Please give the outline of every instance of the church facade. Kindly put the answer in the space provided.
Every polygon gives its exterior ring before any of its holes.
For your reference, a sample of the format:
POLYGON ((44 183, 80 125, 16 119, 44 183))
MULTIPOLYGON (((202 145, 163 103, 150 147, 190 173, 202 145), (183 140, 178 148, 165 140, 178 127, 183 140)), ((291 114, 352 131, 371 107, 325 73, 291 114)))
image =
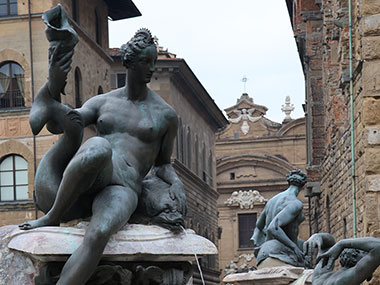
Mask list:
MULTIPOLYGON (((230 124, 223 130, 217 134, 216 147, 216 170, 218 198, 219 250, 219 266, 223 274, 232 271, 255 265, 255 259, 253 253, 253 245, 250 239, 257 219, 264 208, 266 201, 288 187, 286 179, 287 173, 295 168, 305 171, 306 163, 306 143, 305 118, 291 119, 290 112, 293 108, 288 97, 282 109, 287 113, 284 120, 281 124, 266 118, 267 107, 254 103, 247 93, 243 93, 235 105, 225 109, 230 124)), ((309 234, 308 211, 308 201, 303 190, 298 196, 304 203, 304 212, 306 220, 300 227, 300 238, 307 239, 309 234)))

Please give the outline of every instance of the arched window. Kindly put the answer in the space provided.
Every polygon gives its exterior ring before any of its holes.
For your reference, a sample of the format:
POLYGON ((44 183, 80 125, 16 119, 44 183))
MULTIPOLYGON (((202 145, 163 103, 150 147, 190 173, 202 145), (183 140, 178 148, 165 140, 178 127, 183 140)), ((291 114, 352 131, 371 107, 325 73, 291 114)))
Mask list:
POLYGON ((186 136, 187 144, 187 158, 186 160, 188 168, 191 169, 191 165, 192 161, 191 162, 192 152, 191 135, 191 131, 189 126, 187 129, 187 138, 186 136))
POLYGON ((330 233, 331 233, 331 229, 330 216, 330 202, 329 195, 327 195, 326 200, 326 207, 327 223, 327 232, 330 233))
POLYGON ((22 156, 11 154, 13 155, 6 156, 0 163, 0 201, 28 200, 28 169, 27 162, 22 156))
POLYGON ((206 151, 205 144, 203 144, 202 151, 202 177, 203 181, 207 183, 206 165, 206 151))
POLYGON ((184 162, 184 157, 185 159, 184 154, 184 131, 181 120, 180 122, 179 129, 180 135, 179 139, 180 145, 180 160, 183 164, 184 162))
POLYGON ((209 180, 209 184, 212 185, 213 181, 213 156, 211 150, 209 153, 208 162, 208 166, 209 170, 208 168, 209 180))
POLYGON ((103 89, 100 85, 98 88, 98 90, 97 94, 100 95, 98 94, 103 94, 104 92, 103 93, 103 89))
POLYGON ((79 12, 79 5, 78 0, 72 0, 72 16, 73 20, 77 22, 78 24, 79 22, 79 16, 78 18, 79 12))
POLYGON ((102 36, 101 29, 101 24, 97 10, 95 8, 95 38, 97 43, 101 46, 101 34, 102 36))
POLYGON ((184 159, 184 136, 183 132, 182 121, 180 117, 179 118, 178 123, 178 127, 177 144, 177 159, 181 162, 183 163, 184 159))
POLYGON ((199 147, 198 138, 196 135, 195 142, 195 147, 194 151, 195 161, 195 170, 197 175, 199 175, 199 147))
POLYGON ((0 17, 4 16, 17 15, 17 0, 0 0, 0 17))
POLYGON ((82 78, 80 70, 77 66, 76 68, 75 71, 75 107, 78 108, 82 106, 81 93, 82 95, 82 78))
POLYGON ((22 107, 25 105, 24 96, 24 71, 22 67, 18 64, 14 62, 6 62, 0 65, 0 108, 9 108, 22 107))

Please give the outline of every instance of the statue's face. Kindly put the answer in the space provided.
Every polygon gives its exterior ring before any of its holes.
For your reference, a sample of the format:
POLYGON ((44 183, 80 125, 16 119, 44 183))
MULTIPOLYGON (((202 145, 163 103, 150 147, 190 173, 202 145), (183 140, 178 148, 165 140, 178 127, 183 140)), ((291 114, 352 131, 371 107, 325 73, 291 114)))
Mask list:
POLYGON ((133 74, 134 79, 141 83, 149 83, 153 74, 155 66, 155 64, 157 60, 157 53, 156 48, 154 45, 150 45, 141 51, 138 55, 136 60, 129 70, 128 69, 129 74, 131 71, 133 74))

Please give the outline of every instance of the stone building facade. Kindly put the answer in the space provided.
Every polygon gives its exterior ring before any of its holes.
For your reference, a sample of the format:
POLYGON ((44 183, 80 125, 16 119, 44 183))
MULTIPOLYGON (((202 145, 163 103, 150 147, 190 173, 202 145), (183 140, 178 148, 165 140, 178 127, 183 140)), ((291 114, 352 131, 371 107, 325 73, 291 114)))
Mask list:
POLYGON ((380 1, 368 0, 361 1, 321 0, 287 0, 288 8, 305 76, 306 88, 306 103, 308 143, 308 155, 307 170, 313 181, 310 190, 313 206, 313 232, 330 232, 337 239, 368 236, 380 237, 380 155, 379 151, 380 139, 379 135, 380 127, 380 80, 380 1), (353 29, 350 33, 350 21, 353 29))
MULTIPOLYGON (((179 118, 179 126, 172 158, 173 165, 178 175, 184 184, 187 200, 187 208, 186 227, 193 229, 196 233, 209 239, 217 245, 218 225, 218 215, 217 202, 218 194, 216 190, 215 147, 215 134, 217 130, 226 126, 228 122, 218 107, 196 77, 184 59, 180 58, 159 46, 158 58, 156 68, 149 86, 153 90, 175 109, 179 118)), ((124 85, 125 81, 126 71, 121 62, 120 51, 117 47, 109 50, 114 60, 111 75, 111 88, 118 88, 124 85)), ((219 284, 218 256, 208 256, 201 259, 202 270, 207 284, 219 284)), ((194 268, 195 280, 200 281, 198 269, 194 268)))
POLYGON ((28 117, 33 98, 45 81, 48 75, 48 49, 49 45, 45 35, 45 26, 41 18, 43 12, 55 6, 60 2, 65 9, 71 23, 79 36, 79 42, 75 49, 75 53, 73 57, 72 70, 69 74, 65 90, 68 95, 61 98, 63 102, 72 106, 79 106, 91 96, 98 94, 102 90, 106 91, 110 90, 110 76, 112 59, 108 53, 108 17, 115 20, 141 15, 133 3, 128 0, 121 4, 116 1, 65 0, 61 1, 53 0, 44 1, 40 0, 22 1, 18 0, 6 0, 0 2, 0 225, 21 223, 25 220, 34 219, 38 214, 33 203, 33 189, 35 169, 44 154, 57 140, 57 136, 51 134, 45 129, 37 136, 33 136, 29 124, 28 117))
MULTIPOLYGON (((306 170, 306 141, 305 118, 291 119, 290 113, 293 108, 288 97, 282 109, 287 115, 282 123, 277 123, 265 117, 267 108, 261 105, 255 104, 248 94, 243 93, 234 106, 225 109, 230 123, 225 129, 217 133, 216 152, 217 189, 219 194, 218 203, 219 219, 219 267, 223 276, 225 269, 230 270, 256 265, 253 253, 253 245, 250 239, 258 217, 264 208, 266 201, 275 195, 288 188, 286 177, 287 173, 294 169, 306 170)), ((298 196, 304 203, 305 222, 301 224, 300 233, 300 238, 307 239, 309 235, 308 208, 308 201, 301 190, 298 196)))

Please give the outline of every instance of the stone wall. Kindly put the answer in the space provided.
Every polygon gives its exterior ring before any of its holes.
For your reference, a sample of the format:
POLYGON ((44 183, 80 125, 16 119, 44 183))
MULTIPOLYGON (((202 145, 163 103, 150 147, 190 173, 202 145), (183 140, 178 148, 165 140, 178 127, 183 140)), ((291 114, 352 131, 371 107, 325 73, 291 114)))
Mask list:
POLYGON ((320 181, 320 194, 312 198, 313 218, 313 232, 331 232, 337 240, 354 236, 353 185, 356 190, 357 237, 368 236, 380 237, 380 154, 379 150, 380 140, 380 101, 379 97, 380 85, 380 3, 374 0, 352 0, 353 94, 353 113, 350 108, 349 40, 348 2, 338 0, 326 1, 305 0, 294 2, 295 12, 293 16, 294 30, 306 79, 307 107, 310 123, 308 127, 309 138, 308 145, 310 157, 308 171, 315 181, 320 181), (299 2, 310 4, 314 2, 313 14, 303 9, 299 2), (353 165, 351 140, 354 144, 355 175, 353 180, 352 172, 353 165), (353 120, 354 137, 352 141, 351 130, 351 115, 353 120), (316 161, 315 151, 318 147, 320 151, 316 161), (314 76, 317 69, 319 73, 317 81, 314 76), (319 39, 308 43, 307 38, 319 39), (305 43, 297 39, 302 37, 306 38, 305 43), (317 131, 325 134, 318 137, 317 131), (313 124, 318 121, 318 128, 313 124))

